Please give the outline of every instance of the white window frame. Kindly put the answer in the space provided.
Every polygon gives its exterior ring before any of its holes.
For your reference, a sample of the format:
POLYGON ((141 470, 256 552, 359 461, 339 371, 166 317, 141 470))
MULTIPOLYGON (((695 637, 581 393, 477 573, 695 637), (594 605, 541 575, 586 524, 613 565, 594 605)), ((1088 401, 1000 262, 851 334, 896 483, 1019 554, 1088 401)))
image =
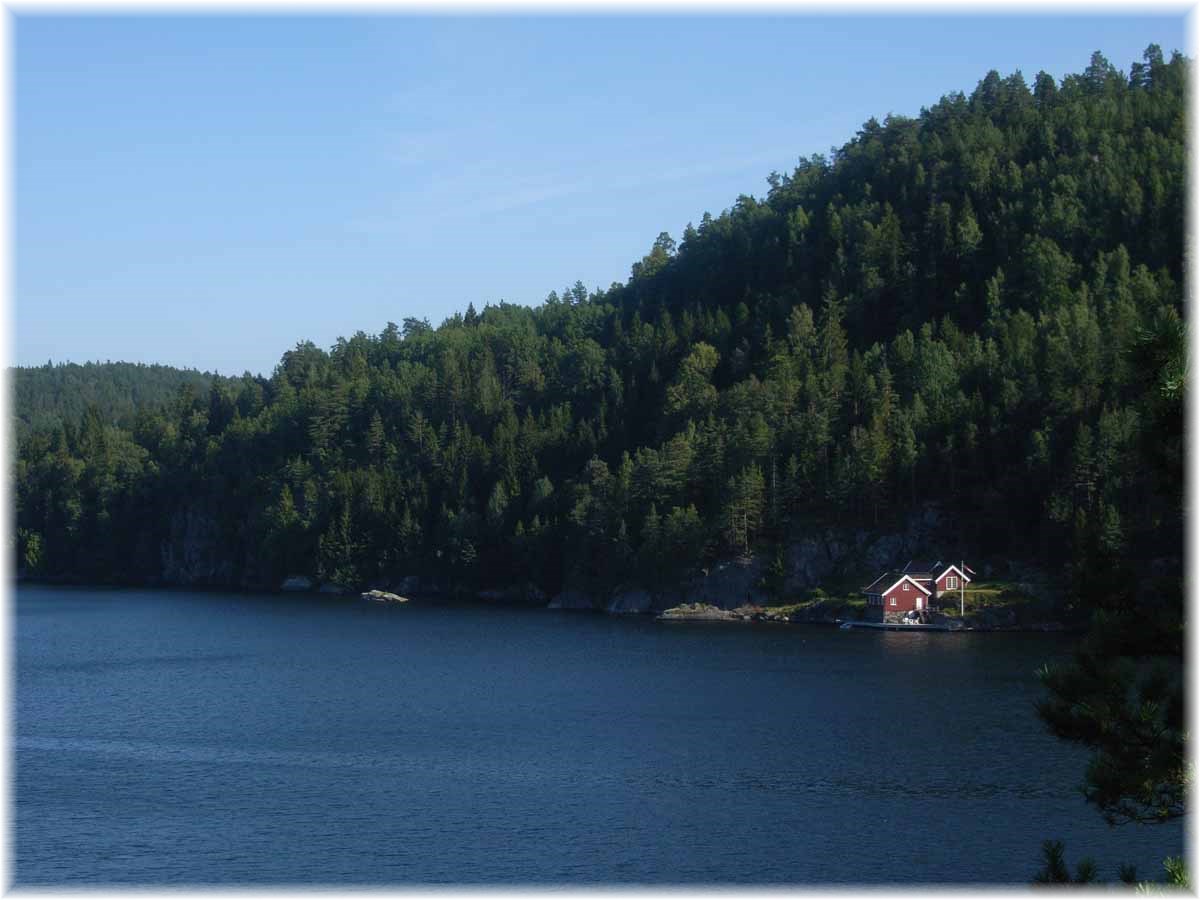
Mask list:
POLYGON ((958 585, 958 581, 957 576, 953 575, 948 575, 946 581, 947 589, 952 590, 957 589, 958 585))
POLYGON ((890 598, 890 604, 891 606, 895 606, 897 605, 897 601, 895 597, 891 597, 893 598, 890 598))
POLYGON ((902 590, 906 592, 910 590, 910 586, 908 582, 905 582, 902 587, 902 590))

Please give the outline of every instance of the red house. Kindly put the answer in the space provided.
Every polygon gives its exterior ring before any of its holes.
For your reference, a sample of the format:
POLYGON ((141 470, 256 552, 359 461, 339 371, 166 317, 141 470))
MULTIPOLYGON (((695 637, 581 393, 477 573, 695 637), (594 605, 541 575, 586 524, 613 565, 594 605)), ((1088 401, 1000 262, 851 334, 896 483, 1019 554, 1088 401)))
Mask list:
POLYGON ((975 574, 964 562, 961 566, 940 561, 915 561, 908 562, 901 572, 912 577, 916 581, 931 590, 933 600, 961 591, 972 580, 970 576, 975 574))
POLYGON ((878 578, 864 589, 868 600, 868 606, 876 607, 885 614, 892 613, 901 613, 928 609, 932 596, 932 590, 909 574, 888 571, 878 578))
POLYGON ((910 620, 916 618, 925 621, 941 599, 943 605, 958 605, 956 600, 975 573, 963 563, 958 565, 939 561, 909 561, 901 571, 888 571, 863 589, 867 597, 867 618, 882 621, 910 620))

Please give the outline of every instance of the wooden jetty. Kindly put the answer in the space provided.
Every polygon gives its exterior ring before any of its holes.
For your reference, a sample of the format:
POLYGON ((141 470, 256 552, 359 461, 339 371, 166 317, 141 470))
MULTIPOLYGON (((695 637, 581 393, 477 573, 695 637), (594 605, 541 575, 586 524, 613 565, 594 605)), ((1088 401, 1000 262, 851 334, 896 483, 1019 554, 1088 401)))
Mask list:
POLYGON ((898 631, 934 631, 947 632, 968 631, 972 628, 953 628, 944 624, 894 623, 870 622, 845 620, 838 623, 839 627, 844 630, 859 628, 898 631))

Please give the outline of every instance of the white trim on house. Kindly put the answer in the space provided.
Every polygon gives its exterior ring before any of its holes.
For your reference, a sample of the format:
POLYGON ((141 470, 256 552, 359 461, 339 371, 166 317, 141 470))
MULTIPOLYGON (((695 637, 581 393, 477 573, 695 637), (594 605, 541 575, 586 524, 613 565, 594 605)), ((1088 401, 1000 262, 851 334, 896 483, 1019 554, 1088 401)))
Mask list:
POLYGON ((916 586, 918 590, 922 591, 925 595, 929 596, 932 592, 914 580, 911 576, 903 575, 902 577, 881 593, 885 595, 889 593, 898 585, 907 580, 909 582, 916 586))
POLYGON ((951 564, 939 575, 934 580, 935 582, 940 580, 951 571, 956 572, 965 582, 970 583, 972 579, 961 571, 958 566, 951 564))

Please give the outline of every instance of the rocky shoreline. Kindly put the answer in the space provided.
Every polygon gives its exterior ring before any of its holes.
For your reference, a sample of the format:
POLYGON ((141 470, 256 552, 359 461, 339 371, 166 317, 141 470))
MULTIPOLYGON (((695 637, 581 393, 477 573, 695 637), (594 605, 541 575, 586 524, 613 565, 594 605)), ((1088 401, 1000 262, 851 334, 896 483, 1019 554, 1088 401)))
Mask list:
MULTIPOLYGON (((358 597, 375 590, 424 602, 475 602, 503 606, 603 612, 611 615, 660 616, 664 620, 831 624, 863 615, 858 593, 862 576, 951 539, 952 524, 933 503, 923 505, 887 532, 829 526, 792 537, 772 559, 779 571, 769 570, 767 553, 720 559, 675 575, 669 584, 644 584, 635 580, 592 582, 571 576, 550 588, 527 581, 467 585, 456 582, 453 572, 396 575, 353 586, 318 579, 314 573, 273 576, 234 572, 228 550, 213 539, 215 523, 200 515, 179 517, 163 550, 163 568, 158 575, 105 581, 112 585, 203 590, 266 591, 358 597), (793 601, 780 608, 781 597, 793 601)), ((963 624, 976 630, 1057 630, 1061 612, 1058 590, 1051 574, 1015 559, 993 559, 979 569, 982 577, 1002 579, 1009 590, 989 598, 985 606, 969 613, 963 624)), ((97 580, 70 575, 21 577, 30 573, 18 572, 18 580, 62 584, 95 584, 97 580)), ((1064 630, 1074 630, 1077 622, 1063 623, 1064 630)))
MULTIPOLYGON (((861 622, 861 619, 843 619, 821 612, 805 611, 789 613, 756 606, 743 606, 733 609, 723 609, 715 605, 702 603, 685 603, 657 614, 655 620, 661 622, 712 622, 839 625, 845 622, 861 622)), ((954 632, 1002 632, 1081 633, 1086 630, 1082 625, 1069 625, 1059 621, 1019 623, 1010 609, 998 608, 985 611, 991 616, 974 615, 963 618, 940 615, 936 630, 954 632)))
MULTIPOLYGON (((602 599, 578 590, 567 589, 550 599, 533 585, 448 593, 441 586, 413 575, 400 579, 397 583, 362 591, 332 582, 320 583, 308 576, 291 575, 275 586, 275 592, 357 597, 364 601, 381 605, 404 605, 413 597, 425 602, 442 602, 448 599, 497 605, 651 617, 659 623, 716 623, 837 626, 845 622, 861 622, 861 611, 844 601, 832 598, 780 607, 747 601, 735 606, 722 605, 722 601, 739 594, 714 591, 716 584, 709 584, 703 599, 688 601, 683 589, 656 596, 634 586, 602 599)), ((1044 632, 1081 633, 1086 630, 1084 623, 1019 616, 1016 608, 1000 604, 968 613, 966 617, 936 613, 933 630, 983 632, 1044 632)), ((87 586, 96 582, 70 575, 32 576, 18 572, 16 582, 87 586)), ((155 579, 152 583, 144 580, 129 586, 225 590, 238 589, 220 585, 178 585, 155 579)), ((714 582, 726 581, 717 571, 714 582)))

